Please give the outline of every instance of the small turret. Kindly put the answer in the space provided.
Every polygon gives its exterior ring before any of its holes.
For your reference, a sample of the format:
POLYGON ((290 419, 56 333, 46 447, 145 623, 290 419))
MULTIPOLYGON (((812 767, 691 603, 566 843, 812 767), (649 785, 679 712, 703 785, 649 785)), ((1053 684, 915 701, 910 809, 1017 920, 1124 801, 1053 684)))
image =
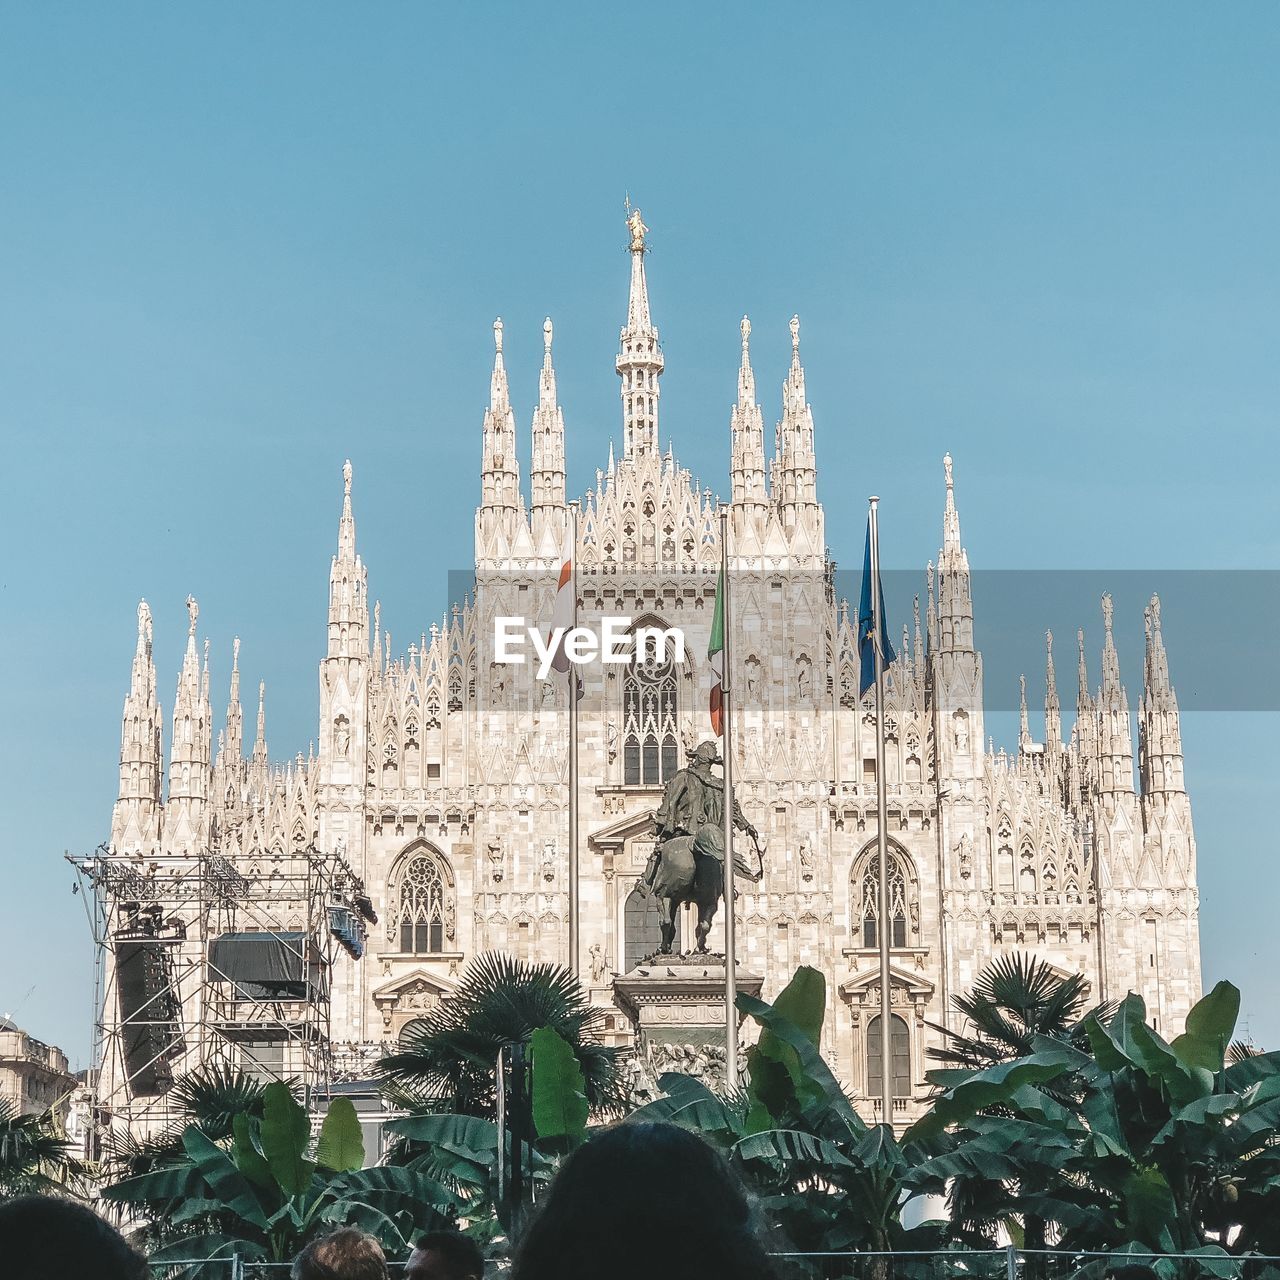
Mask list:
POLYGON ((563 526, 565 503, 565 447, 563 413, 557 401, 556 379, 552 358, 553 326, 549 317, 543 322, 544 357, 539 384, 539 402, 534 414, 532 431, 531 498, 531 521, 534 547, 542 551, 544 539, 549 535, 554 548, 563 526))
POLYGON ((800 323, 798 315, 790 320, 792 358, 783 387, 783 411, 776 435, 779 462, 778 489, 772 495, 778 506, 783 529, 790 534, 801 523, 812 524, 818 510, 816 492, 816 463, 812 412, 807 400, 804 371, 800 358, 800 323))
POLYGON ((504 337, 503 321, 499 318, 493 324, 495 355, 491 377, 490 402, 484 413, 482 432, 481 504, 477 512, 476 537, 477 561, 506 561, 524 518, 517 457, 515 416, 511 404, 503 351, 504 337))
POLYGON ((162 712, 158 701, 154 660, 152 616, 147 601, 139 601, 137 616, 137 642, 132 664, 130 690, 125 699, 122 720, 119 785, 112 821, 111 847, 114 852, 151 852, 159 844, 163 769, 162 746, 162 712))
POLYGON ((749 342, 752 326, 745 315, 741 322, 741 359, 738 384, 738 397, 731 414, 731 494, 733 503, 748 507, 753 514, 763 515, 768 499, 765 483, 764 430, 762 410, 756 399, 755 377, 750 361, 749 342))
POLYGON ((1046 634, 1046 681, 1045 702, 1046 754, 1052 758, 1058 756, 1062 749, 1062 733, 1061 710, 1056 684, 1056 677, 1053 654, 1053 634, 1050 629, 1046 634))
POLYGON ((973 612, 969 565, 966 552, 961 540, 959 517, 955 501, 952 457, 949 453, 943 458, 946 493, 944 513, 944 537, 937 564, 938 610, 938 648, 942 651, 973 652, 973 612))
POLYGON ((189 596, 187 600, 189 627, 186 649, 175 698, 168 792, 164 822, 164 844, 170 852, 189 853, 203 847, 207 841, 209 812, 208 806, 211 778, 211 717, 207 691, 207 669, 202 673, 197 652, 196 632, 199 610, 195 599, 189 596))
POLYGON ((339 528, 337 552, 332 561, 330 581, 327 654, 329 658, 366 658, 368 650, 367 572, 356 550, 356 532, 352 509, 352 467, 349 459, 343 465, 344 496, 339 528))
POLYGON ((1144 690, 1140 706, 1139 745, 1141 785, 1144 796, 1165 792, 1179 793, 1185 791, 1179 708, 1169 675, 1168 662, 1162 635, 1159 596, 1153 595, 1145 611, 1145 632, 1144 690))
POLYGON ((1104 624, 1104 642, 1102 666, 1102 682, 1096 704, 1098 779, 1098 789, 1102 792, 1133 792, 1133 748, 1129 704, 1120 678, 1119 661, 1113 635, 1113 603, 1110 594, 1104 594, 1102 601, 1104 624))

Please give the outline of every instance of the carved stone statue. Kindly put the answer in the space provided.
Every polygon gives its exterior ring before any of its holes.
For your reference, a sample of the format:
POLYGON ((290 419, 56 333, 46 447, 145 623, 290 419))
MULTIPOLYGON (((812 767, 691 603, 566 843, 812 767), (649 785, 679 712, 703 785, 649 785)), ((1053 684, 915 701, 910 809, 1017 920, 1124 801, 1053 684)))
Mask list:
POLYGON ((488 842, 486 851, 490 869, 491 878, 496 884, 504 879, 504 865, 505 859, 501 839, 494 839, 488 842))
POLYGON ((598 985, 604 981, 609 972, 609 968, 602 944, 598 942, 594 942, 589 949, 591 980, 598 985))
MULTIPOLYGON (((712 773, 712 766, 721 761, 715 742, 704 742, 697 747, 687 765, 668 781, 660 807, 653 817, 658 839, 640 884, 658 899, 661 921, 661 954, 670 954, 675 935, 677 911, 688 902, 698 907, 697 950, 703 953, 717 906, 724 890, 724 849, 723 826, 726 800, 723 778, 712 773)), ((735 870, 757 882, 763 874, 763 853, 755 827, 744 817, 735 797, 730 797, 734 827, 747 833, 756 845, 758 866, 753 868, 735 851, 735 870)))

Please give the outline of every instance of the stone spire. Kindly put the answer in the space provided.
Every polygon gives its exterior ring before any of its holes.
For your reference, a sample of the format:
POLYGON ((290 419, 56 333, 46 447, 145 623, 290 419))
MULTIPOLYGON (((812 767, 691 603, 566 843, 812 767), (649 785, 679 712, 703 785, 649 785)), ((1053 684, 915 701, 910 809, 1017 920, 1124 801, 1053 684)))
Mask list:
POLYGON ((549 316, 543 324, 544 356, 539 385, 539 402, 534 414, 532 431, 531 498, 532 535, 535 547, 541 549, 542 541, 548 529, 554 539, 561 532, 565 503, 565 470, 563 413, 557 399, 556 380, 552 357, 553 326, 549 316))
POLYGON ((951 455, 943 457, 946 492, 943 537, 935 572, 931 571, 929 621, 930 649, 929 664, 938 730, 940 777, 976 777, 982 766, 982 745, 984 740, 983 677, 982 655, 974 647, 969 560, 960 539, 951 455))
POLYGON ((233 639, 233 662, 225 728, 223 736, 223 748, 229 761, 233 764, 238 764, 243 755, 243 716, 239 693, 240 685, 240 675, 238 667, 238 658, 240 647, 239 636, 233 639))
POLYGON ((952 457, 949 453, 944 458, 944 471, 946 490, 943 539, 937 566, 939 648, 944 651, 973 652, 973 616, 969 565, 966 552, 961 541, 959 519, 955 501, 952 457))
POLYGON ((915 678, 918 683, 923 682, 925 657, 925 649, 922 631, 920 596, 916 594, 913 600, 914 641, 913 648, 913 669, 915 678))
POLYGON ((1099 767, 1098 786, 1102 792, 1133 792, 1133 753, 1129 705, 1120 677, 1119 661, 1113 635, 1113 601, 1109 593, 1101 597, 1104 622, 1104 642, 1102 664, 1102 682, 1096 705, 1098 732, 1097 754, 1099 767))
POLYGON ((937 614, 935 594, 935 567, 931 559, 926 566, 927 588, 926 630, 927 649, 931 653, 937 649, 938 643, 938 635, 937 614))
POLYGON ((1159 596, 1153 595, 1145 611, 1146 638, 1144 668, 1144 689, 1140 707, 1139 730, 1139 750, 1141 783, 1144 796, 1160 792, 1184 792, 1183 759, 1178 702, 1170 681, 1167 658, 1162 635, 1159 596))
POLYGON ((763 414, 756 398, 755 380, 749 354, 750 322, 745 315, 741 322, 741 357, 737 401, 731 413, 731 495, 733 503, 748 505, 763 513, 766 503, 763 414))
POLYGON ((1078 657, 1076 713, 1072 737, 1072 743, 1082 766, 1091 769, 1095 753, 1096 735, 1095 710, 1092 697, 1089 691, 1089 681, 1083 628, 1077 630, 1078 657))
POLYGON ((260 681, 256 725, 256 734, 250 761, 249 775, 252 789, 260 802, 265 795, 269 776, 270 767, 265 728, 265 682, 260 681))
POLYGON ((1046 682, 1045 703, 1046 751, 1048 755, 1054 756, 1061 750, 1062 740, 1061 710, 1056 685, 1056 677, 1053 654, 1053 634, 1050 629, 1046 634, 1046 682))
POLYGON ((664 366, 658 331, 651 321, 644 264, 647 228, 642 221, 640 209, 629 210, 627 225, 630 232, 631 274, 627 321, 620 334, 620 350, 615 363, 621 382, 624 430, 624 459, 656 454, 658 450, 658 425, 659 379, 664 366))
POLYGON ((790 320, 792 358, 783 387, 783 411, 776 435, 779 463, 778 475, 780 490, 772 495, 778 504, 784 530, 789 532, 817 511, 816 486, 816 467, 813 416, 806 395, 804 371, 800 359, 800 324, 798 315, 790 320))
POLYGON ((123 707, 118 798, 113 812, 111 846, 115 852, 141 852, 155 850, 159 840, 163 767, 162 748, 162 712, 158 701, 153 651, 152 617, 147 601, 139 602, 137 614, 137 642, 132 664, 130 688, 123 707))
POLYGON ((1029 724, 1029 716, 1026 692, 1026 677, 1024 673, 1019 676, 1020 690, 1020 722, 1018 746, 1020 755, 1025 756, 1029 754, 1032 746, 1032 739, 1029 724))
POLYGON ((207 837, 207 804, 209 796, 211 740, 211 717, 207 693, 207 678, 201 671, 196 642, 196 631, 199 611, 195 598, 188 596, 187 603, 189 622, 188 639, 175 699, 168 793, 164 825, 164 843, 171 852, 191 852, 203 846, 207 837))
POLYGON ((367 573, 356 548, 355 522, 352 513, 352 468, 349 459, 343 466, 344 494, 339 529, 337 552, 332 561, 329 600, 327 656, 331 658, 365 658, 368 651, 367 573))
POLYGON ((498 318, 493 325, 495 353, 491 382, 490 401, 483 418, 482 443, 481 505, 477 513, 477 560, 505 560, 515 539, 522 509, 516 448, 516 430, 503 354, 503 322, 498 318))
POLYGON ((233 660, 225 725, 218 735, 218 748, 214 765, 211 797, 213 810, 218 814, 218 829, 224 833, 237 829, 243 821, 244 784, 248 775, 247 765, 243 755, 243 715, 240 697, 240 676, 238 664, 240 642, 237 636, 233 641, 233 660))

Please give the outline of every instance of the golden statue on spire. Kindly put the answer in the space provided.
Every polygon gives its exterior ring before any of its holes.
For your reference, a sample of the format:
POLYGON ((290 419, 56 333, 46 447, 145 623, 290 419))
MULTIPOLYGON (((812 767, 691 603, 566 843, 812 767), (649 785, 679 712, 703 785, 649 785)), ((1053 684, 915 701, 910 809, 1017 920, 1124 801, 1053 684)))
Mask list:
POLYGON ((638 207, 632 207, 626 220, 627 225, 631 233, 630 251, 635 252, 644 252, 646 248, 644 237, 649 229, 642 221, 641 212, 638 207))

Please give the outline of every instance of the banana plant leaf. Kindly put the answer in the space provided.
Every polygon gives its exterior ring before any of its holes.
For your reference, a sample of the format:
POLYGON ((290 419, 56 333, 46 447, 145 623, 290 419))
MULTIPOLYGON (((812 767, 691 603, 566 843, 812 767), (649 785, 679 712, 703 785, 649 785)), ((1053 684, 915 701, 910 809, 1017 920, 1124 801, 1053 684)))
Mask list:
POLYGON ((339 1097, 331 1102, 321 1127, 316 1152, 316 1164, 335 1172, 345 1172, 362 1168, 365 1157, 363 1133, 353 1104, 349 1098, 339 1097))
POLYGON ((262 1117, 259 1130, 262 1153, 285 1197, 301 1195, 310 1185, 315 1166, 306 1156, 311 1137, 309 1120, 306 1111, 294 1097, 288 1085, 282 1082, 273 1082, 264 1092, 262 1117))

